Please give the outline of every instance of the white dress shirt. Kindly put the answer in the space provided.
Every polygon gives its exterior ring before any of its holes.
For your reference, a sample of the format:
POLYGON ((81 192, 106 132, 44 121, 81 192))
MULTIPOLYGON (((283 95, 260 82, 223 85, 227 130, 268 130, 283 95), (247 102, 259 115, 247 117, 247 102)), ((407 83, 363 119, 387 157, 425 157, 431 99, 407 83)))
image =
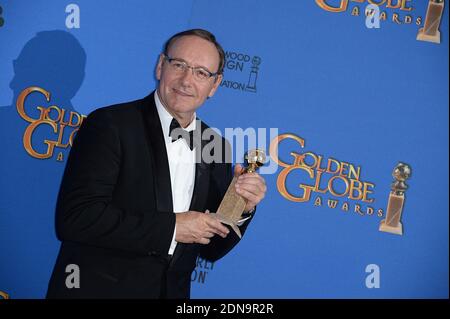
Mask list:
MULTIPOLYGON (((173 208, 175 213, 185 212, 189 210, 193 193, 195 174, 195 150, 190 149, 185 139, 181 138, 174 142, 169 135, 169 129, 173 117, 165 108, 160 101, 157 90, 155 92, 154 97, 164 136, 170 173, 173 208)), ((168 254, 172 256, 177 244, 175 240, 176 234, 176 227, 175 225, 171 245, 168 254)), ((184 129, 188 131, 196 130, 196 117, 195 113, 192 122, 184 129)))

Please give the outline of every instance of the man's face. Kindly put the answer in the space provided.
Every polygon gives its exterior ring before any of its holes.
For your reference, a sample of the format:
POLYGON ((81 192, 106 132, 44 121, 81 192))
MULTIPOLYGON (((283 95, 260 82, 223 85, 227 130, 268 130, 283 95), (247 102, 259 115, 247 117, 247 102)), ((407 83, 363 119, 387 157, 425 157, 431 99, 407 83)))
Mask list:
MULTIPOLYGON (((156 71, 156 76, 159 81, 158 93, 162 103, 172 115, 175 114, 182 117, 192 116, 196 109, 200 107, 208 97, 212 97, 220 84, 222 77, 220 74, 218 78, 212 77, 203 82, 196 80, 193 75, 192 69, 187 69, 185 73, 179 74, 173 71, 168 61, 161 54, 156 71)), ((175 40, 172 44, 167 53, 170 58, 179 59, 185 61, 189 66, 196 67, 202 67, 214 74, 218 71, 220 57, 216 47, 211 42, 196 36, 184 36, 175 40)))

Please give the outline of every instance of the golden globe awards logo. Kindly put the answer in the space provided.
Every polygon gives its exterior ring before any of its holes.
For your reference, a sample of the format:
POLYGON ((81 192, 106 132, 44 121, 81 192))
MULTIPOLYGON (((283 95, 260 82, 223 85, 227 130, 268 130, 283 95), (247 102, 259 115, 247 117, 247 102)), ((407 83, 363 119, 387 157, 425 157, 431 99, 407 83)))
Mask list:
POLYGON ((221 83, 220 86, 225 88, 247 92, 257 93, 257 82, 262 60, 259 56, 251 56, 247 54, 238 52, 226 51, 225 54, 225 63, 224 67, 226 71, 224 74, 224 78, 221 83))
POLYGON ((0 291, 0 299, 9 299, 9 296, 6 292, 0 291))
POLYGON ((363 216, 371 216, 375 214, 379 217, 383 217, 383 209, 376 209, 373 207, 374 199, 372 195, 375 186, 372 182, 364 181, 361 177, 361 168, 350 163, 332 158, 327 159, 313 152, 298 152, 305 147, 305 140, 293 134, 283 134, 272 140, 270 147, 270 156, 282 169, 277 178, 277 188, 280 194, 285 198, 293 202, 303 203, 313 201, 314 206, 321 206, 325 205, 332 209, 340 209, 344 212, 352 211, 357 214, 363 216), (298 149, 289 153, 292 157, 291 162, 283 162, 278 156, 279 144, 284 140, 289 140, 293 141, 298 145, 298 149), (295 184, 299 185, 297 190, 288 190, 287 179, 300 178, 300 180, 295 179, 295 184))
POLYGON ((409 25, 414 24, 418 26, 422 25, 423 18, 420 16, 415 16, 413 13, 415 10, 410 0, 376 0, 378 1, 370 0, 341 0, 337 1, 331 0, 316 0, 317 5, 321 8, 329 12, 337 13, 350 12, 352 16, 369 15, 373 12, 365 10, 366 5, 373 5, 378 6, 380 10, 379 17, 379 21, 391 21, 396 24, 402 24, 409 25))
MULTIPOLYGON (((30 123, 25 130, 23 137, 23 145, 27 153, 31 156, 38 159, 47 159, 53 156, 55 149, 66 149, 72 146, 75 135, 84 120, 85 116, 73 111, 69 112, 55 105, 47 107, 39 106, 34 106, 39 112, 38 118, 32 118, 27 112, 25 108, 26 99, 30 94, 37 93, 42 94, 45 98, 47 102, 50 102, 50 93, 42 88, 33 86, 23 90, 18 97, 16 104, 17 111, 21 118, 30 123), (42 142, 45 146, 45 152, 36 150, 32 143, 35 132, 42 127, 49 128, 51 133, 48 139, 44 139, 42 142)), ((57 156, 57 161, 63 161, 63 153, 59 152, 57 156)))

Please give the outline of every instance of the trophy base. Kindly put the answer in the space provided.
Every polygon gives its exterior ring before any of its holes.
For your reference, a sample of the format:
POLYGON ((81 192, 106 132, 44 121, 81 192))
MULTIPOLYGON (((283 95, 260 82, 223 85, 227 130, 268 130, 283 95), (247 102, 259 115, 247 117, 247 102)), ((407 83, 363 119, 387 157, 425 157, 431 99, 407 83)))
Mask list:
POLYGON ((420 28, 418 32, 416 40, 425 41, 439 44, 441 42, 440 39, 440 31, 438 30, 435 35, 428 35, 424 33, 424 28, 420 28))
POLYGON ((239 238, 242 238, 242 235, 238 226, 234 223, 228 219, 224 216, 217 214, 215 214, 216 218, 218 218, 221 223, 228 225, 232 228, 239 238))
POLYGON ((380 231, 392 233, 392 234, 403 235, 403 228, 401 222, 399 222, 398 226, 395 227, 387 225, 383 219, 380 223, 379 230, 380 231))

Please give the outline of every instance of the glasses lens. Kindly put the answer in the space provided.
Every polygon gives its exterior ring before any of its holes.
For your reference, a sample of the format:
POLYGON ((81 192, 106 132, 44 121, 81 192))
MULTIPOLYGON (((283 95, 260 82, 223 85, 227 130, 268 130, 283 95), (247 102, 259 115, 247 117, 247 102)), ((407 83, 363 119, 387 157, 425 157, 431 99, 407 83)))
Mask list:
POLYGON ((209 72, 203 69, 195 69, 194 72, 194 74, 198 80, 203 81, 207 80, 210 76, 209 72))
POLYGON ((169 62, 173 69, 177 72, 184 72, 186 68, 186 64, 180 61, 174 60, 168 60, 171 62, 169 62))
POLYGON ((192 71, 195 78, 200 81, 205 81, 209 79, 212 75, 210 72, 200 67, 195 68, 188 66, 186 62, 171 58, 167 56, 165 56, 166 59, 173 70, 177 73, 184 73, 188 68, 192 68, 192 71))

